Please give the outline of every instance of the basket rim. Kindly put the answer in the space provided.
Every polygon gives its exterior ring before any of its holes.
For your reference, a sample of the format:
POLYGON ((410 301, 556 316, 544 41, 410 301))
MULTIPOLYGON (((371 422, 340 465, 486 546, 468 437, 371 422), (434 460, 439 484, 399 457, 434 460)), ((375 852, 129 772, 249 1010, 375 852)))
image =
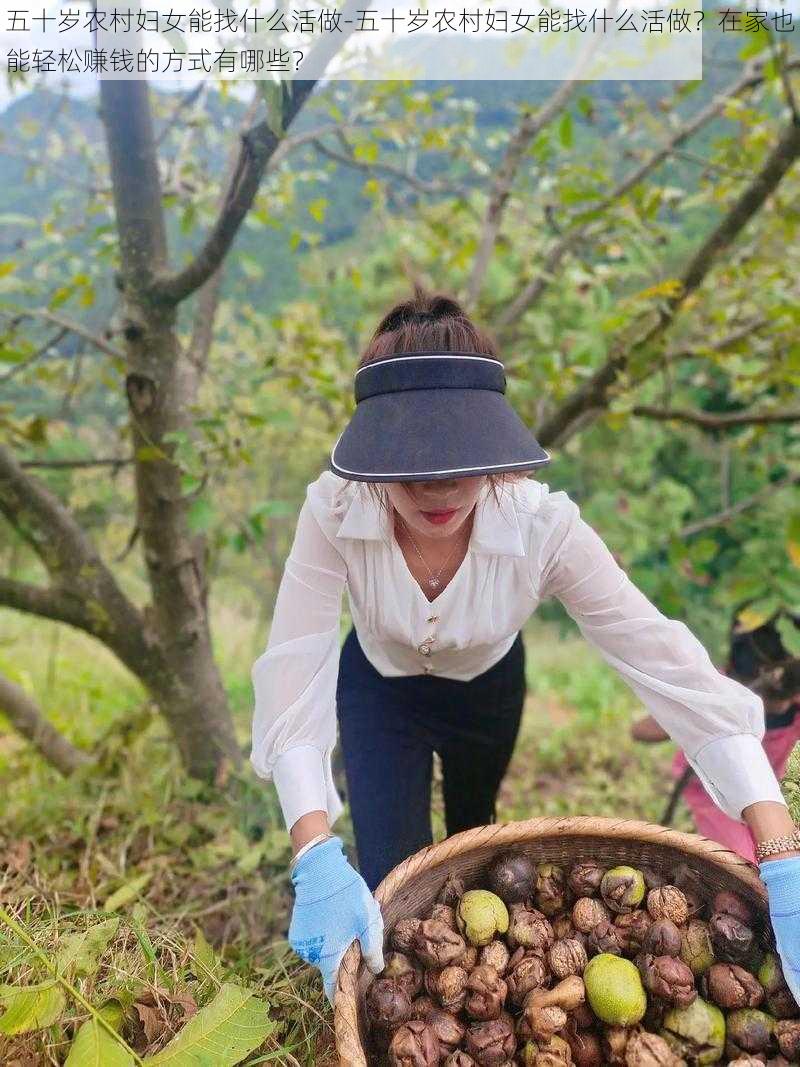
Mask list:
MULTIPOLYGON (((460 855, 491 845, 499 849, 552 838, 589 837, 635 841, 661 848, 676 849, 715 867, 745 884, 766 902, 768 894, 755 864, 709 838, 642 821, 590 816, 540 816, 533 819, 491 824, 467 830, 425 847, 403 861, 387 874, 375 891, 375 899, 382 907, 400 889, 420 872, 447 862, 460 855)), ((368 1067, 358 1029, 359 996, 357 983, 363 965, 359 942, 355 941, 346 952, 338 971, 334 1000, 334 1024, 336 1048, 340 1063, 346 1067, 368 1067)))

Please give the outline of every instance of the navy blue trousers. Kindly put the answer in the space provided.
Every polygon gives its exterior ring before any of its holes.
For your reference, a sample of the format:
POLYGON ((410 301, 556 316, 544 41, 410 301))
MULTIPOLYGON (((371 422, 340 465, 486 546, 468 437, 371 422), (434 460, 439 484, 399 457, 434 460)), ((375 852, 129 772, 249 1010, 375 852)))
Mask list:
POLYGON ((361 647, 354 629, 350 631, 342 647, 337 686, 337 711, 342 752, 360 871, 371 891, 403 859, 432 842, 431 811, 432 753, 441 757, 447 835, 495 821, 495 798, 511 757, 519 728, 526 689, 524 645, 520 633, 507 653, 488 670, 467 682, 425 674, 386 678, 371 665, 361 647))

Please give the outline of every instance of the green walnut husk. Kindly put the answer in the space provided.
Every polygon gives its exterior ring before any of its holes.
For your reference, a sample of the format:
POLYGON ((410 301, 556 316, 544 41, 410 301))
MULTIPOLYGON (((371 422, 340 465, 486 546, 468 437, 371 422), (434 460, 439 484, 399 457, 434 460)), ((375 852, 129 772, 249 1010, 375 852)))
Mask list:
POLYGON ((630 866, 617 866, 607 871, 601 880, 600 893, 606 905, 613 911, 619 914, 630 912, 642 902, 645 896, 646 886, 642 872, 630 866))
POLYGON ((682 933, 682 942, 680 952, 680 957, 690 968, 696 977, 705 973, 716 962, 716 958, 709 932, 708 924, 702 920, 695 919, 689 921, 682 933))
POLYGON ((737 1048, 750 1053, 766 1052, 770 1046, 775 1026, 775 1019, 770 1015, 760 1010, 747 1008, 731 1011, 727 1017, 727 1037, 737 1048))
POLYGON ((496 935, 506 933, 509 925, 509 914, 505 904, 497 895, 487 890, 476 889, 465 892, 460 899, 456 912, 456 919, 459 930, 473 946, 482 947, 490 943, 496 935))
POLYGON ((666 1013, 660 1033, 678 1054, 699 1067, 718 1062, 721 1058, 725 1047, 726 1027, 724 1014, 714 1005, 699 997, 686 1008, 674 1008, 666 1013))
POLYGON ((600 953, 588 962, 583 974, 587 998, 594 1013, 603 1021, 611 1025, 629 1026, 639 1022, 646 1012, 647 1000, 639 971, 631 961, 609 953, 600 953))
POLYGON ((768 993, 774 992, 780 988, 785 984, 781 963, 779 959, 775 953, 767 952, 758 971, 757 976, 760 983, 768 993))

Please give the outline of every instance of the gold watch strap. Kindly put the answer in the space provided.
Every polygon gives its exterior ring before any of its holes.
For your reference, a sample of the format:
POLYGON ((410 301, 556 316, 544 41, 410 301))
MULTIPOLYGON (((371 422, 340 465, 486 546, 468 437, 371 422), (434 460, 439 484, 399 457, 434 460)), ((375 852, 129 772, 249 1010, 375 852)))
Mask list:
POLYGON ((756 844, 756 854, 759 861, 774 855, 789 851, 800 851, 800 829, 796 828, 794 832, 790 835, 767 839, 756 844))

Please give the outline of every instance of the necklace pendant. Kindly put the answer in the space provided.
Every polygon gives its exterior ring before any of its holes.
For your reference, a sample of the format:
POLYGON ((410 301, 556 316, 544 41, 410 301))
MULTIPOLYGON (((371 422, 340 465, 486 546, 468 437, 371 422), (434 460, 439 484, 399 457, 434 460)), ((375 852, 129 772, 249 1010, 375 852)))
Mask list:
POLYGON ((441 583, 438 577, 431 577, 428 581, 429 586, 435 589, 439 587, 441 583))

